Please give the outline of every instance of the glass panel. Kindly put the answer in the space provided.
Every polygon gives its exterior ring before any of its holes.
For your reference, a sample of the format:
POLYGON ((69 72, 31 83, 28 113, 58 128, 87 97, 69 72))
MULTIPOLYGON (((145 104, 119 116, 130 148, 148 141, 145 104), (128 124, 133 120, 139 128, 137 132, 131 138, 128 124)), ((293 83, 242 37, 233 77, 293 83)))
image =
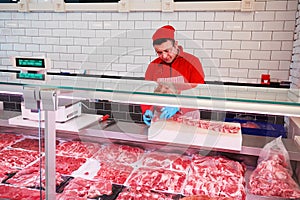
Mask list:
MULTIPOLYGON (((181 91, 181 94, 163 94, 154 92, 159 84, 155 82, 138 80, 116 79, 107 79, 83 77, 75 77, 55 76, 52 80, 48 80, 44 82, 28 83, 8 82, 0 82, 1 86, 5 88, 5 85, 14 85, 53 88, 75 91, 103 92, 116 93, 134 94, 158 96, 171 96, 200 99, 220 100, 233 101, 277 104, 284 105, 300 105, 299 96, 300 92, 299 89, 284 89, 278 88, 234 86, 224 85, 202 84, 192 88, 190 84, 176 84, 171 86, 178 88, 191 88, 191 89, 181 91)), ((81 97, 85 99, 85 96, 81 97)))

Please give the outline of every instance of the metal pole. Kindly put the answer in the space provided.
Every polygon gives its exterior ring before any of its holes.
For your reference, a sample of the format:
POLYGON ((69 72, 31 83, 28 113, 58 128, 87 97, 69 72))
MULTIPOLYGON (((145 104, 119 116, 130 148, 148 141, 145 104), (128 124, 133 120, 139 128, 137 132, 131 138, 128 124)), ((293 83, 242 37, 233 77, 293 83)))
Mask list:
POLYGON ((56 171, 56 143, 55 118, 55 111, 45 111, 45 153, 46 161, 45 159, 46 181, 46 199, 49 200, 55 200, 56 198, 56 179, 55 181, 56 175, 55 177, 56 171))
POLYGON ((46 189, 45 187, 46 193, 46 199, 49 200, 55 200, 56 198, 56 142, 56 124, 55 122, 57 106, 58 102, 57 101, 57 95, 56 90, 52 89, 43 89, 41 90, 40 91, 41 100, 42 106, 41 104, 42 110, 46 111, 45 112, 45 163, 46 189))

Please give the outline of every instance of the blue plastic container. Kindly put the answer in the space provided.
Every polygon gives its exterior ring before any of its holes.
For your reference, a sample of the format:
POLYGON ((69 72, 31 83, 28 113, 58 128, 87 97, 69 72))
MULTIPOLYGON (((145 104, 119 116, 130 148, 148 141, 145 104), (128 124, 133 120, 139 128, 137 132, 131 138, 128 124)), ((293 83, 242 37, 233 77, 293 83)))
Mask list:
POLYGON ((287 136, 286 131, 283 125, 274 124, 263 122, 254 121, 250 120, 244 120, 232 118, 226 118, 225 121, 227 122, 231 122, 240 123, 241 125, 242 134, 255 135, 260 136, 277 137, 281 136, 284 138, 288 137, 287 136))

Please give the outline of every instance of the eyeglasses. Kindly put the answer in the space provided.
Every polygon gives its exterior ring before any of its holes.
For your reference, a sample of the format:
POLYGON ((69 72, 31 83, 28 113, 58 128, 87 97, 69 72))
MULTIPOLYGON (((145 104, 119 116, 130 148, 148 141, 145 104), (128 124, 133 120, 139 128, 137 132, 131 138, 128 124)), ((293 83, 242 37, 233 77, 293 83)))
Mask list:
POLYGON ((168 53, 167 54, 172 52, 174 48, 174 46, 171 47, 166 49, 162 51, 156 51, 156 54, 159 56, 163 55, 164 53, 168 53))

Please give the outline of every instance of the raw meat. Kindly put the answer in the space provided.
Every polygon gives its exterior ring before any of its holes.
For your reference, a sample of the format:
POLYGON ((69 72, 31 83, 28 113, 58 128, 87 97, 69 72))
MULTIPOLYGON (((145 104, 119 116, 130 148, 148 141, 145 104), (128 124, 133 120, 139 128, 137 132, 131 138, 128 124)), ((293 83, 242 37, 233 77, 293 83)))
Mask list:
POLYGON ((127 145, 112 144, 105 146, 105 147, 95 154, 93 158, 100 161, 109 161, 123 163, 128 164, 132 164, 136 162, 136 161, 140 159, 144 152, 144 150, 138 147, 129 146, 127 145))
POLYGON ((142 165, 143 165, 147 167, 156 167, 168 169, 172 170, 176 170, 185 171, 189 166, 191 161, 190 160, 188 157, 178 154, 174 154, 162 152, 152 152, 148 154, 145 154, 143 158, 142 159, 142 165))
POLYGON ((246 123, 241 123, 241 127, 246 128, 260 128, 259 125, 253 122, 244 122, 246 123))
POLYGON ((222 197, 210 197, 206 195, 197 195, 195 196, 191 196, 182 198, 181 200, 234 200, 234 198, 222 197))
POLYGON ((45 199, 45 192, 43 191, 36 190, 20 187, 16 187, 8 185, 4 185, 0 184, 0 198, 2 198, 12 200, 40 200, 40 196, 42 193, 42 199, 45 199))
MULTIPOLYGON (((167 120, 168 121, 173 121, 187 125, 192 126, 194 126, 202 129, 206 129, 218 132, 229 134, 238 134, 240 131, 240 125, 237 123, 233 123, 217 121, 212 121, 196 119, 192 119, 191 117, 187 117, 182 115, 176 115, 167 120)), ((155 122, 159 120, 159 118, 155 117, 152 122, 155 122)))
POLYGON ((184 172, 175 171, 162 169, 154 168, 149 168, 141 167, 143 168, 139 168, 135 171, 133 173, 130 177, 126 185, 136 188, 144 186, 148 186, 150 189, 158 191, 174 193, 180 193, 182 189, 183 184, 186 178, 186 173, 184 172))
POLYGON ((142 187, 126 189, 118 195, 117 200, 173 200, 176 195, 172 194, 158 192, 152 191, 151 190, 149 187, 145 186, 142 187))
POLYGON ((299 187, 290 174, 287 168, 287 164, 283 156, 279 154, 279 155, 274 154, 267 160, 261 161, 251 175, 249 185, 250 189, 250 193, 258 195, 269 196, 276 196, 280 197, 289 198, 300 199, 300 191, 299 187))
POLYGON ((112 184, 110 181, 98 179, 91 180, 87 180, 82 178, 73 178, 69 183, 64 189, 64 190, 60 198, 62 198, 62 196, 68 197, 73 196, 74 198, 78 197, 91 198, 97 198, 104 194, 109 195, 112 193, 112 184))
POLYGON ((23 150, 13 149, 5 149, 0 152, 0 166, 15 167, 19 168, 23 168, 34 161, 36 161, 38 158, 39 157, 38 152, 32 151, 23 150))
POLYGON ((129 176, 133 170, 133 167, 131 166, 119 163, 109 162, 102 162, 104 163, 100 163, 100 170, 99 170, 94 178, 97 179, 103 179, 111 181, 116 184, 124 184, 126 180, 129 176))
MULTIPOLYGON (((213 126, 207 129, 201 128, 197 126, 188 125, 183 123, 181 123, 171 120, 160 120, 150 124, 151 125, 148 130, 148 140, 168 143, 172 143, 190 145, 194 145, 204 147, 208 147, 218 149, 228 149, 233 150, 240 151, 242 147, 242 135, 240 129, 227 129, 230 130, 240 130, 236 133, 223 133, 218 131, 216 127, 219 126, 213 126), (212 131, 212 127, 215 127, 212 131)), ((234 127, 240 127, 240 124, 234 124, 234 127)), ((224 122, 223 127, 228 126, 224 122)))
POLYGON ((16 173, 18 170, 15 168, 5 166, 1 166, 0 169, 0 182, 1 182, 6 179, 7 179, 9 175, 16 173))
POLYGON ((0 133, 0 150, 4 149, 5 147, 9 146, 19 140, 23 138, 23 136, 21 135, 19 135, 11 133, 0 133))
POLYGON ((245 167, 239 163, 235 161, 222 157, 200 156, 194 156, 191 165, 191 170, 186 184, 184 189, 184 193, 186 196, 195 195, 207 195, 211 197, 224 197, 233 198, 236 200, 243 200, 246 198, 245 185, 244 172, 245 174, 245 167))
POLYGON ((74 195, 76 194, 72 195, 68 194, 69 195, 61 194, 57 194, 56 196, 56 200, 87 200, 87 198, 83 197, 78 197, 74 195))
MULTIPOLYGON (((20 171, 15 175, 11 178, 6 181, 6 182, 16 186, 30 187, 33 188, 45 188, 45 170, 41 168, 37 167, 30 166, 20 171), (40 183, 40 169, 42 172, 42 186, 40 183)), ((57 172, 56 173, 56 185, 58 186, 64 181, 61 176, 62 175, 57 172)))
POLYGON ((96 143, 87 142, 77 141, 69 141, 61 143, 57 147, 56 152, 58 155, 71 156, 78 157, 89 158, 93 156, 101 147, 100 148, 100 144, 96 143))
POLYGON ((62 174, 67 175, 71 175, 73 171, 75 171, 86 162, 86 159, 84 158, 79 158, 63 156, 56 156, 56 171, 62 174))
MULTIPOLYGON (((20 148, 28 150, 38 151, 39 149, 39 139, 31 138, 25 138, 25 139, 18 142, 12 145, 13 148, 20 148)), ((43 138, 41 141, 41 150, 42 152, 46 151, 44 149, 45 142, 43 138)), ((59 144, 59 141, 56 141, 56 144, 59 144)))
MULTIPOLYGON (((56 159, 56 172, 65 175, 71 175, 73 171, 75 171, 86 162, 86 159, 84 158, 79 158, 63 156, 58 156, 57 154, 56 159)), ((44 169, 45 167, 45 157, 43 157, 42 166, 44 169)), ((38 162, 36 162, 33 166, 35 167, 39 167, 40 163, 38 162)))

